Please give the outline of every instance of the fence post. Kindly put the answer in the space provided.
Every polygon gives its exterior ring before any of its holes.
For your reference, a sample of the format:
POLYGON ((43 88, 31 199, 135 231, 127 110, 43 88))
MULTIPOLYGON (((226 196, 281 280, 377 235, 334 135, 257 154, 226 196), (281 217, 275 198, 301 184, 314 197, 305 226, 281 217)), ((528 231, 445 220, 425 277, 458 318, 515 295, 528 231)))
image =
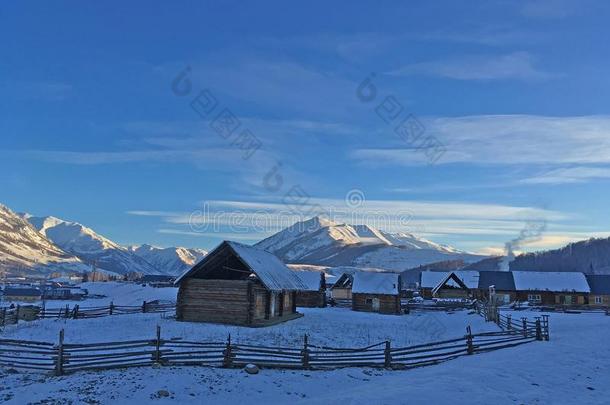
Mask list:
POLYGON ((226 347, 224 351, 223 352, 224 357, 223 362, 223 367, 227 368, 231 368, 232 366, 232 357, 231 340, 231 336, 229 333, 228 337, 226 347))
POLYGON ((44 300, 38 317, 41 318, 45 318, 46 307, 46 303, 44 300))
POLYGON ((7 312, 6 308, 2 308, 2 312, 0 313, 2 313, 1 326, 5 326, 6 312, 7 312))
POLYGON ((308 340, 308 336, 306 333, 304 336, 304 344, 302 352, 302 364, 303 368, 308 369, 309 367, 309 357, 308 340))
POLYGON ((111 300, 109 307, 109 315, 113 315, 114 305, 112 301, 111 300))
POLYGON ((157 325, 156 330, 155 352, 154 362, 159 363, 161 362, 161 354, 160 350, 161 344, 161 329, 159 325, 157 325))
POLYGON ((468 355, 472 355, 474 353, 473 340, 473 339, 470 326, 468 326, 467 329, 466 341, 467 345, 467 353, 468 355))
POLYGON ((73 319, 77 319, 78 318, 78 314, 79 306, 78 304, 76 305, 75 306, 73 310, 73 319))
POLYGON ((522 319, 522 323, 523 333, 524 337, 527 337, 527 318, 524 317, 520 319, 522 319))
POLYGON ((19 320, 20 314, 20 307, 19 303, 16 307, 15 318, 15 324, 17 324, 19 320))
POLYGON ((65 317, 66 319, 69 318, 69 304, 66 304, 65 311, 65 317))
POLYGON ((143 301, 142 309, 142 313, 146 313, 146 301, 143 301))
POLYGON ((542 315, 543 319, 544 333, 544 337, 546 341, 549 341, 549 315, 542 315))
POLYGON ((57 349, 57 355, 55 369, 55 374, 58 376, 63 375, 64 352, 64 329, 61 329, 59 333, 59 339, 57 349))
POLYGON ((512 316, 513 315, 509 314, 507 316, 507 328, 508 330, 512 330, 512 316))
POLYGON ((542 340, 542 331, 540 317, 535 317, 536 336, 536 340, 542 340))
POLYGON ((392 357, 391 356, 391 344, 389 340, 385 342, 384 359, 384 367, 387 368, 391 368, 392 357))

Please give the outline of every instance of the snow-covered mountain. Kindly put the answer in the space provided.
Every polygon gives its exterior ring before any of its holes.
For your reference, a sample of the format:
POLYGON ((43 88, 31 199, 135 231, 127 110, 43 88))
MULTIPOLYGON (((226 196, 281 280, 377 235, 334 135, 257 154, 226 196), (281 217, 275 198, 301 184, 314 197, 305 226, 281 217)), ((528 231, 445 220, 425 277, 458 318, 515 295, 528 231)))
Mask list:
POLYGON ((339 224, 320 217, 315 217, 305 221, 299 222, 257 243, 256 247, 270 251, 288 263, 296 263, 329 266, 353 266, 363 268, 377 268, 391 270, 403 270, 428 263, 460 259, 468 263, 480 260, 483 256, 471 254, 406 233, 390 233, 364 225, 339 224))
POLYGON ((5 206, 0 203, 0 273, 8 272, 12 274, 18 274, 29 275, 49 273, 55 271, 66 271, 81 272, 89 268, 75 256, 64 251, 42 234, 37 231, 29 222, 5 206))
POLYGON ((146 261, 126 248, 98 234, 91 229, 77 222, 72 222, 53 217, 35 217, 26 215, 27 220, 43 235, 66 252, 78 257, 84 262, 96 268, 120 274, 135 272, 146 274, 157 274, 163 273, 146 261))
POLYGON ((127 249, 145 260, 157 269, 169 274, 180 274, 193 266, 201 260, 208 252, 202 249, 192 249, 181 247, 177 247, 161 248, 146 244, 139 246, 131 246, 127 249))

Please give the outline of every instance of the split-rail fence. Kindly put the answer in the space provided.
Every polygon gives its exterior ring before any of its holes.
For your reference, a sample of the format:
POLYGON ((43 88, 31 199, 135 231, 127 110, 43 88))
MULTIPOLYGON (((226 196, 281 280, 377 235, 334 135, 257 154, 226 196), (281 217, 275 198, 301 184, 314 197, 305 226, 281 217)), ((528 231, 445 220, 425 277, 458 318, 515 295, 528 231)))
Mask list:
POLYGON ((160 326, 156 330, 156 336, 152 339, 91 343, 74 343, 65 341, 63 329, 55 342, 47 342, 0 339, 0 367, 46 371, 57 375, 88 370, 98 370, 157 365, 166 366, 203 366, 233 368, 240 368, 249 363, 268 368, 309 369, 332 369, 346 367, 376 367, 392 369, 406 369, 434 364, 459 357, 514 347, 536 341, 549 340, 548 319, 543 321, 514 320, 483 306, 477 306, 477 311, 498 324, 504 330, 493 332, 473 333, 468 326, 465 335, 457 338, 404 347, 395 347, 389 340, 365 347, 355 348, 336 348, 311 344, 309 336, 305 335, 301 347, 282 347, 232 342, 230 334, 225 342, 196 340, 163 339, 160 326))

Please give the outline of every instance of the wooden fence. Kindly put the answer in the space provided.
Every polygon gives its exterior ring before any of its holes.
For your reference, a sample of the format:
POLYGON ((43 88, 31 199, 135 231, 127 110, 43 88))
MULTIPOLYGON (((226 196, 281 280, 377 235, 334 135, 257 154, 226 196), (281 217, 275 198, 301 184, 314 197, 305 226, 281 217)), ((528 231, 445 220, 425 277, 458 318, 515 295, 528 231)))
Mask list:
POLYGON ((86 307, 81 307, 78 305, 55 308, 50 309, 43 306, 17 306, 13 308, 0 308, 0 326, 15 324, 20 320, 31 320, 52 318, 75 319, 85 319, 124 314, 145 313, 155 313, 170 312, 175 310, 175 303, 165 303, 156 301, 148 302, 144 301, 142 305, 134 306, 115 305, 111 302, 108 306, 86 307))
POLYGON ((473 334, 469 326, 464 337, 405 347, 392 347, 390 340, 360 348, 339 348, 320 346, 309 343, 309 337, 304 335, 302 347, 281 347, 233 343, 230 334, 226 342, 215 342, 188 340, 163 339, 159 325, 154 339, 79 344, 65 342, 63 329, 56 343, 0 339, 0 367, 46 371, 59 375, 86 370, 98 370, 155 365, 170 366, 202 366, 240 368, 250 363, 269 368, 308 369, 332 369, 346 367, 381 367, 395 369, 405 369, 429 365, 464 356, 512 347, 542 339, 536 328, 527 323, 524 330, 515 329, 473 334))
POLYGON ((478 314, 485 318, 486 321, 495 323, 504 331, 512 331, 523 334, 525 337, 530 333, 534 333, 537 340, 544 340, 548 341, 550 337, 549 330, 549 315, 543 315, 540 317, 534 317, 534 321, 530 321, 525 316, 518 319, 513 319, 511 314, 504 314, 500 313, 499 308, 486 302, 477 301, 475 304, 475 309, 478 314))

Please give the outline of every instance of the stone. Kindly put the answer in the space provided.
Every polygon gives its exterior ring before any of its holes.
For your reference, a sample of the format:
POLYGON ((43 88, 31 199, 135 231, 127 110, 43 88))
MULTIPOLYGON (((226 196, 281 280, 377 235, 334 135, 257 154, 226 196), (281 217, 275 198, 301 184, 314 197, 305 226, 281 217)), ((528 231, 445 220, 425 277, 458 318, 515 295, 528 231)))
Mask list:
POLYGON ((170 393, 166 390, 159 390, 157 393, 158 397, 169 397, 170 393))
POLYGON ((259 372, 259 367, 253 364, 247 364, 244 369, 248 374, 258 374, 259 372))

